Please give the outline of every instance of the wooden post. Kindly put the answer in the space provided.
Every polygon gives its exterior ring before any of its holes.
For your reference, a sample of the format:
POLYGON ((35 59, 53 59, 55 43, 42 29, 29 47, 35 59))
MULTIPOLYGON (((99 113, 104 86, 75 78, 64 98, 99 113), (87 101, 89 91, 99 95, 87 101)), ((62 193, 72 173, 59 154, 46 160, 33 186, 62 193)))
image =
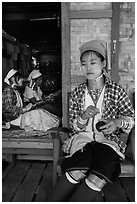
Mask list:
POLYGON ((61 149, 60 145, 59 132, 58 133, 57 132, 58 136, 59 137, 53 138, 53 186, 54 186, 57 180, 57 164, 59 160, 60 152, 60 147, 61 149))
POLYGON ((70 77, 71 73, 70 56, 71 56, 70 51, 70 3, 64 2, 62 3, 61 4, 61 14, 62 12, 61 18, 62 42, 62 96, 63 114, 63 120, 62 122, 64 127, 69 127, 68 122, 68 93, 70 90, 70 77))
POLYGON ((112 80, 116 81, 114 82, 119 82, 119 32, 120 16, 120 3, 118 2, 114 3, 113 1, 112 6, 112 33, 111 50, 111 64, 112 62, 111 67, 112 67, 111 72, 111 76, 112 80))

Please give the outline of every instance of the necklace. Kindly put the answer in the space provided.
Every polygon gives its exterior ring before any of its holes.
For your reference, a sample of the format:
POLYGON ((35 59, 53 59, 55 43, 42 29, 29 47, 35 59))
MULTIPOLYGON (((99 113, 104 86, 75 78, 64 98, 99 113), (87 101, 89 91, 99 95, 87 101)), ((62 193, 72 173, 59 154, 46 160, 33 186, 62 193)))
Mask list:
POLYGON ((92 90, 88 91, 94 102, 96 104, 98 100, 103 89, 103 86, 102 88, 94 90, 92 90))
POLYGON ((105 76, 101 75, 99 77, 94 80, 92 80, 88 81, 88 91, 91 96, 96 104, 96 102, 97 102, 99 97, 101 93, 105 83, 104 77, 105 76))
POLYGON ((90 89, 94 90, 102 88, 104 86, 105 82, 103 74, 102 74, 94 80, 88 80, 88 90, 92 90, 90 89))

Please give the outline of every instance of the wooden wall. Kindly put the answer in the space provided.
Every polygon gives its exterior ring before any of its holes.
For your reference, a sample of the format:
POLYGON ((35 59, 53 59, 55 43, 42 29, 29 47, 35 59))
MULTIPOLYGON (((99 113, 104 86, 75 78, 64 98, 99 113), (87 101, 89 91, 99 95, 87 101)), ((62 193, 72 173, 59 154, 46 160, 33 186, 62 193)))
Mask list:
POLYGON ((109 63, 109 67, 111 78, 122 85, 130 96, 135 90, 135 65, 134 61, 135 57, 135 4, 133 1, 129 3, 125 2, 72 2, 70 3, 62 3, 62 76, 63 110, 63 125, 67 126, 68 118, 68 92, 74 88, 78 84, 84 81, 85 79, 82 74, 80 66, 79 54, 79 48, 81 44, 89 40, 94 39, 99 39, 106 40, 108 43, 109 63), (115 39, 116 41, 116 50, 115 47, 115 39))
MULTIPOLYGON (((125 89, 129 94, 135 90, 135 46, 135 3, 133 2, 128 3, 124 2, 120 2, 119 16, 115 23, 112 31, 112 17, 114 8, 112 2, 70 2, 70 11, 71 15, 70 24, 70 31, 71 67, 71 88, 73 89, 77 84, 83 80, 82 73, 80 66, 79 55, 79 49, 80 45, 89 40, 96 39, 100 39, 104 40, 108 42, 109 55, 110 63, 110 68, 113 68, 111 71, 112 79, 117 80, 125 89), (112 58, 113 62, 114 64, 117 59, 117 63, 112 67, 111 62, 112 64, 111 57, 111 51, 113 51, 113 30, 117 30, 117 34, 119 39, 117 41, 117 51, 116 49, 117 58, 112 58), (116 28, 116 23, 119 23, 116 28)), ((117 15, 117 13, 114 14, 117 15)))
POLYGON ((124 3, 120 3, 120 21, 119 42, 120 40, 119 45, 120 48, 119 53, 119 74, 120 78, 119 82, 126 90, 129 96, 131 97, 133 92, 135 91, 135 2, 122 2, 124 3))
POLYGON ((72 88, 76 85, 82 80, 83 81, 82 75, 83 75, 80 64, 80 59, 79 61, 80 54, 79 47, 85 42, 94 39, 99 39, 104 40, 108 42, 108 48, 109 56, 111 55, 110 51, 111 47, 111 20, 112 14, 111 7, 111 3, 107 2, 100 3, 96 2, 78 2, 72 3, 71 1, 70 6, 71 13, 70 28, 70 39, 71 49, 71 86, 72 88))
POLYGON ((20 71, 24 77, 27 77, 29 72, 29 66, 28 64, 30 60, 31 55, 30 48, 23 44, 18 43, 18 42, 16 39, 5 32, 3 30, 2 41, 2 81, 10 69, 14 68, 15 69, 20 70, 20 71))

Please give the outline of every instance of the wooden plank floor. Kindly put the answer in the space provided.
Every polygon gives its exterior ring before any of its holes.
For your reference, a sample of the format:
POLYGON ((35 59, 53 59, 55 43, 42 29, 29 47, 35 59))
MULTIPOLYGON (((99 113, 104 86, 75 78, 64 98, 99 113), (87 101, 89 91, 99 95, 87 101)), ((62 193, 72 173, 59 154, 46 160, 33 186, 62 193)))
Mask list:
MULTIPOLYGON (((2 201, 5 202, 43 202, 47 200, 48 195, 52 189, 52 162, 23 161, 19 161, 14 165, 12 165, 3 170, 2 192, 2 201)), ((102 194, 102 198, 99 202, 134 202, 135 200, 135 179, 133 178, 119 178, 118 181, 113 184, 107 184, 102 194)))

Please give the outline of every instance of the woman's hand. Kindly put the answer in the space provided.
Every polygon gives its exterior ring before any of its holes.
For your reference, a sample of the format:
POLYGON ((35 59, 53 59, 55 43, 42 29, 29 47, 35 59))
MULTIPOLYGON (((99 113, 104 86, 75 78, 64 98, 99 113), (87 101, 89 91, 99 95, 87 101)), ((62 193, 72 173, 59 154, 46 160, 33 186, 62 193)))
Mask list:
POLYGON ((32 103, 29 103, 29 104, 25 106, 25 110, 28 111, 32 108, 32 103))
POLYGON ((110 120, 103 120, 106 124, 100 127, 100 131, 102 128, 102 132, 105 134, 110 134, 114 132, 114 130, 115 132, 117 128, 121 126, 121 119, 112 119, 110 120))
POLYGON ((44 94, 43 99, 48 102, 53 102, 54 98, 53 100, 53 94, 51 94, 47 96, 45 95, 44 94))
POLYGON ((84 120, 94 117, 96 114, 101 113, 98 111, 100 110, 95 107, 91 105, 90 106, 89 105, 83 114, 82 114, 81 118, 84 120))

